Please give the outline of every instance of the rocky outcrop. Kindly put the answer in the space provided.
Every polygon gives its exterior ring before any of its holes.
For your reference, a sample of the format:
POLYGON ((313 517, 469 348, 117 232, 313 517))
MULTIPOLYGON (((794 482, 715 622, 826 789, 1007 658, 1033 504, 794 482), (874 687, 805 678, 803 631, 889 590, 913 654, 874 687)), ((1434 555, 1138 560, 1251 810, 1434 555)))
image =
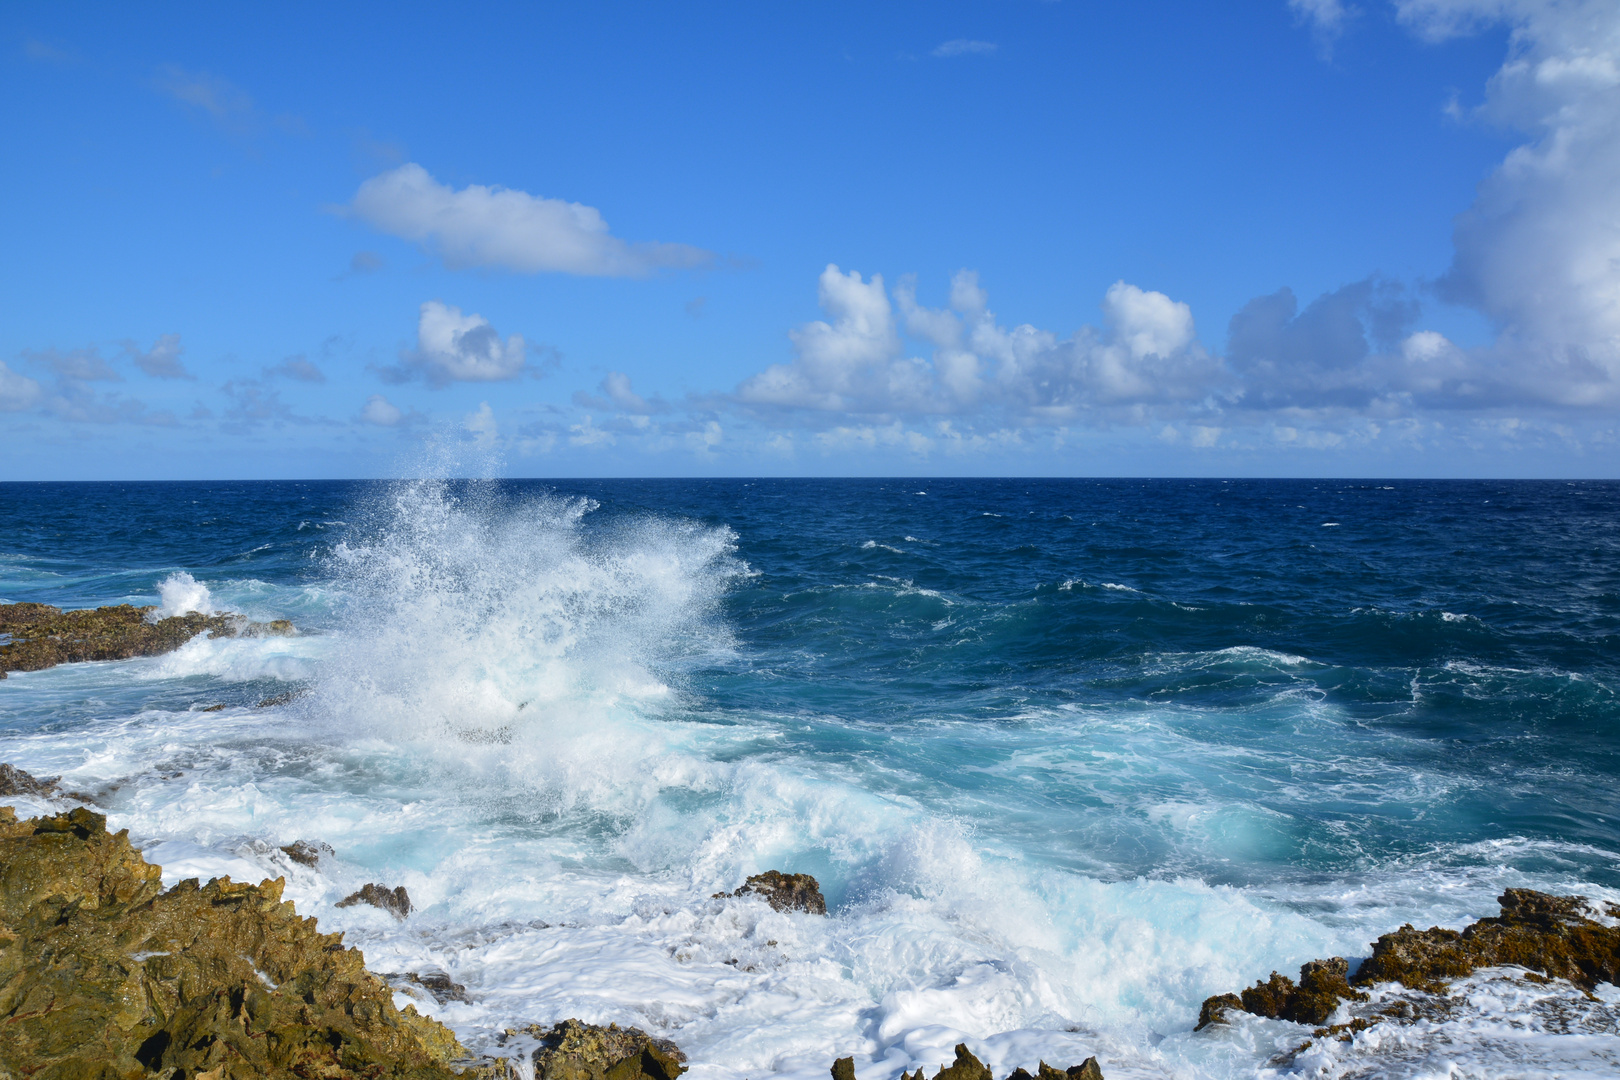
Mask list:
POLYGON ((449 1030, 409 1008, 396 1010, 388 985, 363 967, 363 956, 281 901, 281 880, 249 885, 218 878, 202 886, 193 878, 164 891, 158 870, 131 848, 126 833, 108 834, 103 817, 86 809, 19 822, 10 807, 0 807, 0 1053, 0 1073, 48 1079, 205 1076, 221 1079, 361 1076, 405 1080, 446 1080, 456 1074, 449 1064, 466 1055, 449 1030))
POLYGON ((10 797, 20 795, 48 798, 52 797, 58 793, 60 776, 44 778, 38 778, 8 763, 0 763, 0 797, 10 797))
MULTIPOLYGON (((1041 1061, 1038 1066, 1038 1071, 1034 1076, 1021 1066, 1008 1075, 1007 1080, 1103 1080, 1103 1075, 1095 1057, 1089 1057, 1081 1064, 1061 1071, 1041 1061)), ((951 1065, 942 1067, 933 1080, 993 1080, 991 1071, 963 1044, 959 1043, 955 1048, 955 1059, 951 1065)), ((832 1080, 856 1080, 852 1056, 836 1059, 831 1069, 832 1080)), ((901 1080, 925 1080, 924 1071, 919 1067, 913 1074, 901 1073, 901 1080)))
POLYGON ((137 607, 127 604, 69 611, 38 603, 0 604, 0 636, 9 635, 9 641, 0 645, 0 679, 9 671, 38 671, 64 663, 126 659, 170 652, 203 632, 215 636, 290 636, 296 633, 290 621, 253 622, 237 614, 204 615, 194 612, 158 620, 155 607, 137 607))
POLYGON ((686 1057, 672 1042, 654 1037, 636 1027, 620 1028, 617 1024, 601 1027, 570 1019, 546 1029, 538 1025, 505 1031, 501 1045, 516 1044, 523 1035, 535 1043, 530 1054, 535 1080, 676 1080, 686 1069, 686 1057))
POLYGON ((735 892, 714 894, 714 899, 753 895, 761 897, 776 911, 797 910, 812 914, 826 915, 826 905, 817 880, 809 874, 785 874, 774 869, 758 875, 750 876, 735 892))
POLYGON ((293 861, 307 867, 316 868, 321 860, 335 858, 335 853, 331 845, 318 841, 298 840, 291 844, 283 846, 279 849, 293 861))
MULTIPOLYGON (((1323 1024, 1343 1000, 1366 1001, 1366 995, 1354 989, 1392 981, 1432 994, 1442 991, 1447 980, 1464 977, 1477 968, 1512 965, 1568 981, 1588 992, 1600 982, 1620 985, 1620 927, 1605 925, 1594 917, 1600 914, 1584 896, 1555 896, 1530 890, 1508 889, 1499 899, 1500 915, 1479 920, 1459 931, 1435 927, 1419 932, 1410 923, 1372 943, 1372 954, 1349 980, 1346 959, 1315 960, 1302 967, 1300 984, 1273 971, 1271 978, 1241 993, 1212 996, 1203 1003, 1197 1029, 1221 1022, 1229 1009, 1308 1024, 1323 1024)), ((1607 905, 1603 916, 1620 919, 1620 907, 1607 905)))
POLYGON ((393 914, 396 918, 403 919, 414 909, 404 885, 390 890, 385 884, 369 883, 335 905, 340 908, 350 907, 362 903, 368 904, 393 914))

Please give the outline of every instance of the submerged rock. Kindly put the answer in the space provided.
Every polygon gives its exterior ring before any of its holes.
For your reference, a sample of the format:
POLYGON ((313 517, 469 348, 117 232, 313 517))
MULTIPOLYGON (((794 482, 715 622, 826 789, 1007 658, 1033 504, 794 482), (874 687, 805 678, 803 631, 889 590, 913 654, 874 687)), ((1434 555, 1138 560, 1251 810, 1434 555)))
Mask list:
POLYGON ((48 798, 57 793, 60 776, 40 779, 8 763, 0 763, 0 798, 21 795, 48 798))
POLYGON ((390 890, 385 884, 369 883, 335 905, 340 908, 352 907, 362 902, 389 912, 402 920, 414 909, 404 885, 390 890))
MULTIPOLYGON (((1020 1066, 1010 1074, 1006 1080, 1105 1080, 1095 1056, 1086 1059, 1082 1064, 1063 1070, 1056 1069, 1043 1061, 1039 1062, 1038 1073, 1033 1075, 1020 1066)), ((951 1065, 942 1067, 933 1080, 992 1080, 992 1072, 962 1042, 955 1047, 955 1060, 951 1065)), ((832 1080, 856 1080, 852 1056, 836 1059, 831 1069, 832 1080)), ((901 1080, 925 1080, 924 1071, 919 1067, 913 1074, 901 1073, 901 1080)))
POLYGON ((10 807, 0 807, 0 1011, 0 1074, 46 1078, 178 1076, 230 1079, 359 1076, 405 1080, 451 1080, 450 1063, 466 1055, 449 1030, 409 1008, 396 1010, 388 985, 364 969, 363 956, 283 903, 281 880, 247 886, 222 877, 201 885, 191 878, 163 891, 159 871, 129 845, 127 833, 108 834, 104 817, 85 809, 19 822, 10 807))
POLYGON ((826 905, 817 880, 809 874, 787 874, 774 870, 749 877, 734 893, 717 893, 714 898, 738 897, 757 894, 778 911, 798 910, 812 914, 826 915, 826 905))
POLYGON ((36 671, 71 662, 117 660, 166 653, 205 632, 213 636, 291 636, 297 632, 287 619, 258 624, 234 613, 204 615, 196 612, 158 619, 155 607, 137 607, 127 604, 69 611, 38 603, 0 605, 0 635, 10 635, 10 640, 0 647, 0 679, 9 671, 36 671))
POLYGON ((382 976, 392 987, 407 990, 413 987, 420 987, 428 992, 439 1005, 449 1001, 470 1003, 472 999, 467 995, 465 985, 454 982, 446 972, 405 972, 386 974, 382 976))
MULTIPOLYGON (((1299 985, 1273 971, 1271 978, 1241 993, 1212 996, 1203 1003, 1197 1030, 1221 1021, 1229 1008, 1309 1024, 1323 1024, 1342 1000, 1363 1001, 1367 996, 1351 988, 1393 981, 1430 994, 1441 992, 1446 981, 1466 976, 1478 968, 1512 965, 1566 980, 1589 992, 1600 982, 1620 984, 1620 926, 1607 926, 1595 919, 1599 913, 1584 896, 1555 896, 1526 889, 1508 889, 1499 899, 1501 915, 1480 920, 1459 931, 1435 927, 1419 932, 1410 923, 1372 943, 1372 955, 1361 964, 1353 980, 1347 979, 1348 963, 1342 958, 1306 963, 1299 985)), ((1606 905, 1605 916, 1620 919, 1620 906, 1606 905)))
POLYGON ((500 1041, 504 1044, 517 1035, 527 1035, 539 1042, 532 1054, 534 1080, 676 1080, 686 1069, 686 1056, 673 1042, 654 1037, 636 1027, 621 1028, 614 1023, 605 1027, 585 1024, 576 1019, 567 1019, 547 1029, 537 1025, 508 1030, 500 1041))

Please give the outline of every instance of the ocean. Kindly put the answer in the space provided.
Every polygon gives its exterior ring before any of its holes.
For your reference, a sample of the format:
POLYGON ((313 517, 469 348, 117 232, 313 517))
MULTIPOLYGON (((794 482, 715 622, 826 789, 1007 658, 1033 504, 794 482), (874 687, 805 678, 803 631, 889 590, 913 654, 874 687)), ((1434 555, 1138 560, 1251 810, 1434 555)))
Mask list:
POLYGON ((78 607, 127 602, 292 619, 296 638, 197 639, 164 656, 13 674, 0 684, 0 759, 90 794, 172 882, 189 877, 286 878, 286 896, 386 972, 441 972, 467 988, 465 1001, 398 992, 485 1053, 505 1028, 564 1019, 634 1024, 679 1043, 697 1080, 822 1079, 835 1056, 853 1055, 860 1080, 937 1070, 964 1039, 997 1073, 1097 1056, 1107 1077, 1534 1077, 1620 1075, 1620 993, 1476 974, 1425 1020, 1312 1042, 1308 1028, 1253 1016, 1194 1033, 1201 1000, 1323 956, 1366 957, 1372 939, 1405 923, 1457 927, 1495 912, 1504 886, 1620 899, 1620 484, 1547 482, 801 479, 0 484, 0 599, 78 607), (826 918, 716 895, 767 869, 814 874, 829 903, 826 918), (407 918, 336 903, 368 881, 407 888, 417 910, 407 918), (336 855, 308 868, 278 850, 298 839, 329 844, 336 855))

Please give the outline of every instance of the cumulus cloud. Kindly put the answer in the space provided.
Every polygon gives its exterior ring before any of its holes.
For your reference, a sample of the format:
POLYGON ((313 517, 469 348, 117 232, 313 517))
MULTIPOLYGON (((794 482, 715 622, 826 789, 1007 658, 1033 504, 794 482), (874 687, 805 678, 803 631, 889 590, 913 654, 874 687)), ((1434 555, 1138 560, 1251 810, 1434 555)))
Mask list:
POLYGON ((937 58, 950 58, 968 55, 981 55, 996 52, 997 45, 991 42, 967 39, 954 39, 942 43, 932 50, 931 55, 937 58))
POLYGON ((179 358, 184 349, 180 344, 180 335, 175 333, 161 335, 149 350, 143 351, 132 341, 125 340, 122 344, 126 355, 147 375, 163 379, 195 379, 194 375, 187 370, 179 358))
POLYGON ((420 376, 437 389, 457 381, 482 382, 509 380, 519 377, 528 367, 528 349, 522 336, 513 334, 504 341, 488 320, 479 314, 464 315, 460 308, 431 299, 420 306, 417 347, 401 353, 401 366, 380 369, 385 381, 404 382, 420 376))
POLYGON ((797 355, 792 363, 774 365, 739 385, 735 398, 745 405, 872 415, 959 413, 981 409, 1011 410, 1045 422, 1069 419, 1089 409, 1201 400, 1227 381, 1221 366, 1198 343, 1190 309, 1164 295, 1118 281, 1103 297, 1103 327, 1086 327, 1067 338, 1026 324, 1010 328, 998 324, 975 274, 962 270, 953 279, 948 307, 934 310, 917 303, 914 279, 902 278, 895 290, 899 319, 879 274, 867 280, 830 264, 819 279, 820 302, 831 320, 812 322, 789 333, 797 355), (907 335, 932 347, 930 359, 907 357, 900 331, 902 324, 907 335))
POLYGON ((478 446, 486 448, 494 445, 499 433, 499 425, 488 402, 484 400, 477 411, 467 415, 463 421, 463 428, 478 446))
POLYGON ((359 416, 363 422, 379 426, 389 427, 398 425, 404 418, 403 410, 391 403, 384 395, 370 395, 359 416))
POLYGON ((348 210, 382 232, 419 243, 438 254, 450 268, 499 268, 525 273, 558 272, 592 276, 644 276, 660 270, 702 266, 714 261, 711 253, 679 243, 629 243, 612 235, 600 212, 593 207, 497 186, 470 185, 458 191, 438 182, 420 165, 409 163, 362 182, 348 210))
POLYGON ((1474 204, 1454 222, 1454 262, 1438 286, 1444 299, 1471 305, 1499 327, 1498 345, 1477 355, 1476 382, 1545 404, 1582 407, 1620 405, 1620 10, 1609 0, 1397 0, 1398 18, 1422 37, 1437 41, 1505 22, 1512 30, 1510 55, 1490 81, 1476 117, 1529 135, 1480 186, 1474 204))

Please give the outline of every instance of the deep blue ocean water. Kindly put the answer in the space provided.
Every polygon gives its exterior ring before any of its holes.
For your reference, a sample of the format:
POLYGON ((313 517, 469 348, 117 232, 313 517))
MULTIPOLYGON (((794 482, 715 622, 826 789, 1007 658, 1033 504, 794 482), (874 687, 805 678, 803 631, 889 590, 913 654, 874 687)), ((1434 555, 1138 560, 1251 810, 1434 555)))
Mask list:
POLYGON ((377 971, 442 968, 470 987, 473 1004, 418 1002, 482 1048, 501 1027, 573 1016, 654 1027, 686 1046, 701 1076, 820 1075, 835 1054, 856 1054, 862 1080, 944 1063, 960 1037, 1004 1068, 1097 1052, 1109 1076, 1602 1074, 1620 1069, 1612 1017, 1577 1036, 1546 1019, 1569 1001, 1487 990, 1450 1024, 1277 1058, 1310 1033, 1272 1020, 1192 1035, 1200 1000, 1320 955, 1365 956, 1370 939, 1407 921, 1458 926, 1493 911, 1502 886, 1523 885, 1620 900, 1620 483, 1112 480, 626 480, 600 481, 0 484, 0 599, 63 605, 197 603, 297 623, 299 638, 194 642, 172 656, 15 675, 0 684, 0 758, 93 792, 167 876, 286 876, 299 909, 347 932, 377 971), (815 873, 834 913, 824 921, 709 897, 768 867, 815 873), (421 910, 405 923, 333 902, 366 879, 407 883, 421 910), (275 847, 300 837, 332 843, 339 859, 316 872, 288 863, 275 847), (290 707, 254 707, 288 688, 308 691, 290 707))

